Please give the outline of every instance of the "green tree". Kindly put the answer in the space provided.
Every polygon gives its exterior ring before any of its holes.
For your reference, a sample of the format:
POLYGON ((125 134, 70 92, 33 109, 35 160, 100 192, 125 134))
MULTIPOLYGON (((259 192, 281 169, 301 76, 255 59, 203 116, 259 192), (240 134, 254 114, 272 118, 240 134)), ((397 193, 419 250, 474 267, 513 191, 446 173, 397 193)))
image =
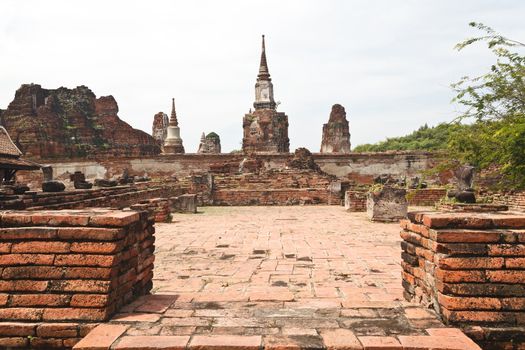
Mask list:
POLYGON ((457 118, 457 122, 473 122, 471 126, 467 128, 459 126, 457 130, 451 134, 449 142, 449 149, 455 157, 461 161, 468 162, 482 169, 497 167, 503 175, 505 181, 513 186, 525 188, 525 57, 518 51, 524 48, 525 44, 505 37, 497 33, 491 28, 480 23, 473 22, 469 25, 485 33, 481 36, 468 39, 456 45, 456 49, 460 51, 478 42, 484 42, 497 58, 496 63, 491 66, 489 72, 480 76, 472 77, 465 76, 458 82, 452 85, 457 94, 454 101, 466 107, 464 112, 457 118))

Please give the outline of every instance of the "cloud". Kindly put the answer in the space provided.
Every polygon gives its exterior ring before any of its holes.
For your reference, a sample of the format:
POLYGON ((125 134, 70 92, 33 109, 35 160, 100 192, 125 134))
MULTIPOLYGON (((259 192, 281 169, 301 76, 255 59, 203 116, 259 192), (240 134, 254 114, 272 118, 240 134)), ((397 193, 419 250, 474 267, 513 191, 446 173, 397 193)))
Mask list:
POLYGON ((267 0, 263 3, 243 0, 210 1, 106 1, 74 2, 65 0, 48 2, 7 0, 0 3, 0 108, 5 108, 21 83, 38 83, 47 88, 89 86, 98 96, 111 94, 118 100, 121 118, 135 127, 150 132, 153 115, 160 110, 169 113, 171 97, 175 97, 182 135, 187 151, 196 151, 201 132, 215 131, 220 135, 224 151, 239 149, 242 136, 242 117, 252 105, 260 50, 260 34, 266 34, 269 66, 275 88, 276 99, 282 102, 279 109, 289 115, 291 148, 305 146, 316 152, 320 148, 322 124, 327 121, 332 103, 341 103, 346 107, 351 126, 353 145, 405 134, 425 123, 433 124, 453 119, 455 107, 449 103, 453 95, 448 85, 464 75, 482 73, 494 59, 482 46, 459 53, 452 49, 455 43, 477 33, 466 25, 471 21, 481 21, 514 38, 523 39, 525 32, 521 23, 525 5, 522 1, 392 1, 340 1, 267 0))

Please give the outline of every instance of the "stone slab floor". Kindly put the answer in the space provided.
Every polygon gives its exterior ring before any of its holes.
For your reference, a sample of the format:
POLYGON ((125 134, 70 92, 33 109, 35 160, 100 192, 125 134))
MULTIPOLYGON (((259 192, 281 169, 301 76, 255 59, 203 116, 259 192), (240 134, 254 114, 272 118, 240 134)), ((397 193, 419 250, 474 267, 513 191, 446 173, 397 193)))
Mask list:
POLYGON ((155 273, 153 295, 143 297, 123 309, 110 323, 99 326, 77 345, 76 349, 86 349, 95 344, 98 349, 261 349, 480 349, 458 329, 446 328, 432 312, 402 299, 399 224, 369 223, 363 213, 348 213, 338 206, 296 206, 291 207, 208 207, 200 209, 201 214, 175 214, 171 224, 157 224, 155 273))

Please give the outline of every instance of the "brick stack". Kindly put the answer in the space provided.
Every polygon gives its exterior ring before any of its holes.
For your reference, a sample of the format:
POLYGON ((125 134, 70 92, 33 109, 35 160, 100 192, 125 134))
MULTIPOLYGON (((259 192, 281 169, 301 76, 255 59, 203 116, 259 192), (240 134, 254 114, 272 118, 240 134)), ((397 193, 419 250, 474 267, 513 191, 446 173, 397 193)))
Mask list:
POLYGON ((164 223, 171 221, 171 201, 167 198, 153 198, 155 199, 144 200, 130 206, 130 209, 134 210, 143 211, 148 211, 151 217, 155 222, 164 223))
POLYGON ((1 226, 0 233, 0 321, 0 347, 41 347, 50 348, 71 347, 97 322, 105 321, 122 306, 138 296, 148 293, 152 286, 154 251, 153 222, 147 218, 147 212, 121 211, 93 209, 87 210, 13 212, 0 213, 1 226))
POLYGON ((518 210, 525 211, 525 191, 514 191, 512 192, 507 192, 495 193, 487 197, 495 204, 507 205, 513 209, 518 210))
POLYGON ((518 344, 525 345, 525 214, 507 212, 481 213, 464 212, 460 213, 432 213, 409 213, 409 220, 401 221, 402 251, 403 283, 406 299, 421 302, 435 308, 446 323, 463 327, 483 348, 498 349, 518 344))

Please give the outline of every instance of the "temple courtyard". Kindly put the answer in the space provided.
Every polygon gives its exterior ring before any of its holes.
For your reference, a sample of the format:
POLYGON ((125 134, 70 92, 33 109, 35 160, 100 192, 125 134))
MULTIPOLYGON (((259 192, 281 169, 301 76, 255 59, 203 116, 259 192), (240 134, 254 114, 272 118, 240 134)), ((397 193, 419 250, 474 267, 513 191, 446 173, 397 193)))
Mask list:
POLYGON ((348 213, 340 206, 294 206, 290 207, 199 207, 200 214, 173 214, 173 224, 156 224, 155 261, 152 295, 142 297, 119 311, 110 322, 98 327, 78 344, 74 349, 175 349, 187 347, 197 349, 318 349, 480 349, 456 328, 446 328, 434 312, 404 300, 401 275, 400 227, 398 223, 370 223, 364 213, 348 213))

